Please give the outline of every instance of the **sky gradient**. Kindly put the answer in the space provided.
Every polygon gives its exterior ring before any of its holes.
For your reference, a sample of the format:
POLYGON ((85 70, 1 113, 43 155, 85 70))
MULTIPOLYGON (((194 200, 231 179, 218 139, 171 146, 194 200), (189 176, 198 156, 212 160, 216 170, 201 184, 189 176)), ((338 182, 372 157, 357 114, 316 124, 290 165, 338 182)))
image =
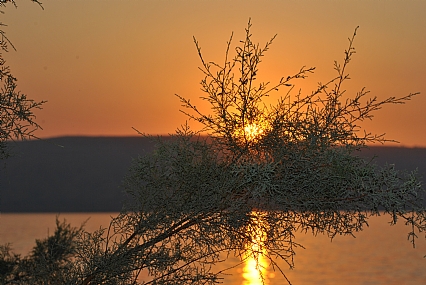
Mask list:
MULTIPOLYGON (((3 29, 16 48, 3 55, 18 81, 18 90, 37 100, 48 100, 43 109, 36 112, 38 123, 44 128, 35 134, 42 138, 70 135, 101 136, 128 136, 137 134, 132 127, 149 134, 172 134, 187 118, 179 112, 180 106, 176 93, 195 102, 202 94, 199 83, 204 76, 198 69, 200 63, 192 37, 197 37, 206 60, 223 62, 226 43, 234 31, 233 47, 244 35, 244 29, 251 17, 253 41, 263 44, 273 36, 279 34, 260 65, 260 80, 276 82, 283 76, 294 74, 303 66, 316 67, 316 73, 305 80, 297 82, 303 94, 309 94, 320 82, 325 82, 334 77, 333 60, 342 62, 348 42, 356 27, 360 26, 354 44, 356 52, 348 68, 351 79, 346 86, 349 95, 353 95, 364 87, 381 100, 391 96, 401 97, 416 92, 422 92, 406 105, 386 106, 375 114, 374 120, 363 124, 366 130, 373 133, 386 133, 387 138, 400 141, 402 146, 426 146, 426 16, 426 1, 285 1, 253 1, 241 0, 223 1, 187 0, 178 1, 150 0, 43 0, 44 10, 29 1, 17 1, 18 9, 9 4, 0 20, 8 26, 3 29)), ((278 92, 270 103, 278 99, 278 92)), ((201 126, 193 124, 195 130, 201 126)))

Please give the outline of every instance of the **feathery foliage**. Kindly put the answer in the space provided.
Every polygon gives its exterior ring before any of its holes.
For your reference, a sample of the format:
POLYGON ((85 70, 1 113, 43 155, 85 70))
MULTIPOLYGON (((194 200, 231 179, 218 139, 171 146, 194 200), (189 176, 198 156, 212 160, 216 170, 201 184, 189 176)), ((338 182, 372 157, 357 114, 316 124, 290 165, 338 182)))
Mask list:
MULTIPOLYGON (((8 65, 7 65, 2 53, 0 51, 0 79, 2 86, 0 89, 0 160, 9 157, 10 153, 7 145, 7 141, 12 140, 17 140, 35 138, 33 132, 41 127, 35 122, 34 109, 41 109, 41 106, 45 101, 36 102, 25 95, 16 90, 17 86, 17 79, 12 74, 8 65)), ((14 50, 14 47, 6 36, 4 31, 0 28, 0 50, 6 53, 10 45, 14 50)), ((15 0, 0 0, 0 6, 4 7, 7 3, 11 3, 16 6, 15 0)), ((4 26, 6 25, 0 22, 0 26, 4 26)), ((36 2, 40 5, 38 1, 32 0, 32 2, 36 2)))
MULTIPOLYGON (((153 153, 136 159, 123 184, 129 199, 120 214, 111 221, 110 226, 91 233, 81 230, 74 236, 72 266, 65 265, 63 284, 217 284, 222 280, 224 271, 213 266, 233 255, 238 256, 241 262, 263 255, 275 269, 286 275, 276 260, 282 260, 293 268, 295 251, 300 245, 295 240, 295 231, 308 231, 314 234, 323 233, 333 237, 338 234, 353 235, 366 225, 369 215, 389 214, 393 224, 401 217, 410 227, 409 236, 414 245, 416 234, 426 230, 426 213, 421 200, 424 190, 415 173, 402 174, 392 166, 380 167, 357 156, 357 151, 370 142, 386 142, 382 135, 360 134, 359 122, 372 117, 372 112, 381 108, 384 104, 403 103, 413 97, 416 93, 400 98, 390 98, 379 102, 376 97, 361 103, 368 93, 364 88, 352 98, 345 99, 343 84, 349 78, 346 69, 355 51, 353 44, 356 32, 352 36, 342 64, 334 63, 337 76, 304 97, 300 91, 294 95, 294 81, 306 78, 315 68, 303 68, 293 75, 284 77, 275 85, 265 83, 255 84, 262 58, 272 43, 273 39, 262 48, 252 42, 249 21, 245 39, 235 48, 236 56, 230 60, 231 39, 228 43, 224 65, 204 61, 198 42, 194 39, 202 64, 201 69, 206 77, 201 82, 204 98, 212 105, 212 114, 203 114, 189 100, 179 95, 186 114, 204 125, 209 136, 203 137, 184 124, 170 140, 158 139, 157 149, 153 153), (286 90, 275 106, 266 106, 261 100, 279 90, 286 90)), ((9 261, 7 269, 17 259, 5 253, 3 260, 9 261)), ((52 284, 46 281, 32 284, 52 284)))
POLYGON ((56 228, 54 234, 42 240, 36 240, 36 245, 28 256, 24 257, 12 253, 10 244, 0 246, 0 284, 65 284, 68 279, 68 270, 73 266, 72 261, 76 251, 76 242, 78 234, 83 231, 83 225, 79 228, 71 227, 66 221, 60 222, 57 217, 56 222, 56 228))

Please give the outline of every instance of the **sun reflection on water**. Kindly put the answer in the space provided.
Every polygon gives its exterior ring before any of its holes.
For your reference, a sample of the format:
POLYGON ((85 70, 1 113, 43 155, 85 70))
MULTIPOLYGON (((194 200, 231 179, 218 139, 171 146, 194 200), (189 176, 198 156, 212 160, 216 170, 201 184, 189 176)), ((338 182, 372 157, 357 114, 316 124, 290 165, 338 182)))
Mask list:
POLYGON ((267 258, 265 257, 267 253, 264 244, 267 238, 265 230, 267 226, 266 222, 263 220, 264 214, 260 212, 252 212, 252 220, 254 220, 254 224, 253 228, 247 229, 250 232, 252 241, 247 247, 245 255, 245 259, 244 268, 242 273, 243 281, 243 285, 265 285, 269 284, 268 277, 274 278, 272 273, 269 277, 267 270, 268 264, 267 258))

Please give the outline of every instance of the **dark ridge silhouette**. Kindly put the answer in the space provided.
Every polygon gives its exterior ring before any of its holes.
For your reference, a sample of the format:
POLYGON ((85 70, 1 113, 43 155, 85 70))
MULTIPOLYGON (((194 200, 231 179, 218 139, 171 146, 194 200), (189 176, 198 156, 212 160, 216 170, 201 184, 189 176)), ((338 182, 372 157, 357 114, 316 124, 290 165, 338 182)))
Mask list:
MULTIPOLYGON (((0 212, 107 212, 120 211, 125 197, 120 186, 122 180, 127 173, 133 159, 153 150, 154 142, 147 138, 140 137, 64 137, 41 140, 19 142, 15 144, 13 150, 14 156, 2 162, 0 173, 0 212)), ((361 155, 367 157, 378 156, 376 160, 378 164, 395 164, 397 169, 410 171, 418 168, 420 176, 426 177, 426 148, 383 147, 379 146, 363 150, 361 155)))
POLYGON ((120 211, 124 196, 119 186, 131 164, 132 158, 136 158, 140 155, 152 151, 154 143, 147 138, 139 137, 62 137, 53 139, 18 142, 12 150, 14 156, 5 161, 0 173, 0 211, 5 212, 89 212, 120 211))

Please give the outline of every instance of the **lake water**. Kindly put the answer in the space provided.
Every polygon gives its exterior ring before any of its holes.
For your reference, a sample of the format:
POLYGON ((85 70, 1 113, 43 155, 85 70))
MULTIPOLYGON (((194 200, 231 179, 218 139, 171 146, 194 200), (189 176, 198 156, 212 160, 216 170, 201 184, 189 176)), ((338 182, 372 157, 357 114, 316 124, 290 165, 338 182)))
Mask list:
MULTIPOLYGON (((415 248, 406 240, 409 229, 399 222, 396 226, 389 226, 388 222, 390 218, 385 216, 371 218, 369 221, 370 227, 357 234, 356 238, 345 236, 337 236, 332 242, 325 236, 314 237, 310 234, 296 234, 296 241, 303 245, 307 249, 299 249, 295 257, 295 269, 289 270, 283 264, 287 276, 294 285, 316 284, 314 285, 361 284, 369 285, 378 284, 404 284, 413 285, 426 284, 426 254, 426 242, 424 233, 420 234, 415 248)), ((0 213, 0 244, 11 242, 15 253, 27 254, 35 244, 35 239, 41 239, 54 232, 56 214, 6 214, 0 213)), ((60 220, 64 218, 74 226, 78 226, 90 216, 85 228, 89 231, 95 230, 101 226, 107 226, 111 217, 117 213, 64 213, 59 216, 60 220)), ((252 285, 259 284, 250 276, 255 273, 250 264, 245 264, 232 270, 223 283, 227 285, 252 285)), ((284 280, 279 273, 269 269, 265 272, 266 284, 286 284, 284 280)), ((231 266, 237 259, 232 258, 220 267, 231 266)))

